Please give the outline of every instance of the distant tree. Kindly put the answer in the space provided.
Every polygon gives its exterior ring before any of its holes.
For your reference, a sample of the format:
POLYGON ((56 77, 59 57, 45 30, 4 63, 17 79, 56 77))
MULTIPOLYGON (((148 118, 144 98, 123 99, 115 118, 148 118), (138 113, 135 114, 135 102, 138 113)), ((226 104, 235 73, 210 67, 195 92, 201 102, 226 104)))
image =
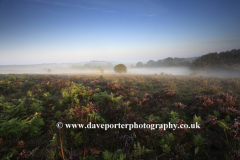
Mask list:
POLYGON ((135 65, 131 64, 130 68, 134 68, 134 66, 135 65))
POLYGON ((156 63, 157 66, 159 67, 163 66, 163 60, 158 60, 156 63))
POLYGON ((123 64, 119 64, 114 67, 114 71, 117 73, 127 73, 127 67, 123 64))
POLYGON ((144 66, 142 62, 138 62, 136 65, 137 68, 140 68, 144 67, 144 66))
POLYGON ((146 65, 146 67, 155 67, 156 66, 156 62, 153 60, 149 60, 146 65))
POLYGON ((50 73, 52 71, 49 69, 47 69, 47 72, 50 73))
POLYGON ((190 66, 191 63, 189 61, 185 60, 185 61, 180 62, 179 65, 180 66, 190 66))
POLYGON ((177 64, 172 57, 169 57, 165 59, 164 60, 163 64, 166 66, 177 66, 177 64))
POLYGON ((214 69, 219 67, 220 61, 220 60, 217 53, 211 53, 207 54, 197 58, 193 61, 191 67, 190 65, 190 69, 195 70, 201 70, 206 71, 210 69, 214 69))
POLYGON ((235 50, 231 50, 233 51, 228 51, 219 53, 218 56, 220 60, 220 63, 221 67, 227 68, 230 69, 237 69, 237 68, 240 64, 240 53, 235 50))

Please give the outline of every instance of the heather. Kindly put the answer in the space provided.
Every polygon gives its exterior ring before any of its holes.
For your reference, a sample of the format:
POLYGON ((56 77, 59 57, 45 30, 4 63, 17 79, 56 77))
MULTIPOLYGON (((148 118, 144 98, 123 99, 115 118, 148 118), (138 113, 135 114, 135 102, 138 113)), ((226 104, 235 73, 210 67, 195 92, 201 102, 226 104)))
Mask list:
POLYGON ((162 74, 148 75, 132 75, 122 74, 110 75, 106 74, 98 75, 15 75, 9 74, 0 76, 0 159, 7 159, 87 159, 113 159, 117 160, 128 159, 231 159, 240 159, 240 78, 223 78, 196 76, 175 76, 162 74), (76 129, 56 128, 56 122, 72 124, 87 124, 91 122, 97 124, 112 124, 119 123, 126 124, 136 122, 136 123, 161 124, 170 122, 178 125, 199 122, 201 129, 169 129, 165 130, 161 129, 152 130, 148 129, 108 129, 76 129))

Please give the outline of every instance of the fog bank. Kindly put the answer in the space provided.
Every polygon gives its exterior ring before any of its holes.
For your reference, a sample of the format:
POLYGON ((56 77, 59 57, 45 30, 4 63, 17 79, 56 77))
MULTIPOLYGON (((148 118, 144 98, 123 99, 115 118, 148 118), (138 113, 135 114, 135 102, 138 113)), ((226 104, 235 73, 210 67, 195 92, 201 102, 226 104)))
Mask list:
MULTIPOLYGON (((0 66, 0 74, 101 74, 101 72, 99 68, 74 68, 70 65, 60 64, 51 64, 47 65, 8 65, 0 66)), ((186 67, 167 67, 165 68, 127 68, 128 71, 127 74, 139 74, 143 75, 156 74, 154 73, 159 74, 162 72, 169 74, 176 75, 187 75, 191 73, 191 71, 186 67)), ((108 67, 110 68, 103 68, 105 74, 116 74, 113 70, 113 68, 108 67)))
MULTIPOLYGON (((96 67, 96 66, 88 68, 87 66, 74 66, 71 64, 44 64, 42 65, 4 65, 0 66, 0 74, 118 74, 113 71, 113 66, 116 64, 111 64, 111 66, 106 66, 96 67), (104 73, 101 73, 101 67, 104 71, 104 73)), ((188 75, 194 72, 190 70, 186 67, 160 67, 156 68, 152 67, 146 68, 133 68, 127 67, 127 75, 137 75, 135 74, 144 75, 151 75, 155 74, 159 75, 162 74, 167 75, 165 74, 178 75, 188 75)), ((220 69, 216 70, 212 70, 208 72, 201 72, 199 71, 192 75, 196 76, 217 77, 240 77, 240 71, 236 70, 223 70, 220 69)))

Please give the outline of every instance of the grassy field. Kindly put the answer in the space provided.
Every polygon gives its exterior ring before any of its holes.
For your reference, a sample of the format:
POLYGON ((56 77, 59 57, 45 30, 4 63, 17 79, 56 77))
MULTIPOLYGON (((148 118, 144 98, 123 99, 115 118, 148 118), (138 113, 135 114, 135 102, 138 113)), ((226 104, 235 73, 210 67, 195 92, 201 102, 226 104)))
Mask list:
POLYGON ((236 160, 240 158, 240 78, 214 78, 162 75, 104 75, 0 75, 0 159, 62 159, 66 160, 77 159, 91 160, 96 159, 111 159, 116 160, 129 159, 142 159, 146 160, 165 159, 223 159, 236 160), (56 127, 57 121, 66 124, 102 124, 130 124, 135 122, 139 124, 166 124, 170 122, 177 125, 186 124, 190 125, 197 122, 201 129, 152 129, 86 129, 74 128, 68 129, 64 126, 61 130, 56 127))

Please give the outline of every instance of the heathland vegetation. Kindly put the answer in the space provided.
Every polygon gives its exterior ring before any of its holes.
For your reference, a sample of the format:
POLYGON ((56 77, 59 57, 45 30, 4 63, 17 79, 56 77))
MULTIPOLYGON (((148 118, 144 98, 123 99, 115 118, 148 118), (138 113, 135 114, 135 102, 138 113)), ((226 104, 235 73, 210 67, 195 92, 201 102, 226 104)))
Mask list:
POLYGON ((240 158, 240 78, 208 78, 192 76, 148 75, 130 75, 124 74, 110 75, 106 74, 98 75, 79 75, 75 76, 65 75, 0 75, 0 159, 84 159, 88 160, 99 159, 147 159, 151 160, 162 159, 227 159, 236 160, 240 158), (68 129, 64 127, 60 130, 56 126, 57 121, 66 124, 87 124, 91 122, 95 124, 129 124, 135 122, 139 124, 161 124, 176 123, 177 125, 199 123, 201 129, 169 129, 165 130, 161 129, 152 130, 148 129, 108 129, 68 129))

